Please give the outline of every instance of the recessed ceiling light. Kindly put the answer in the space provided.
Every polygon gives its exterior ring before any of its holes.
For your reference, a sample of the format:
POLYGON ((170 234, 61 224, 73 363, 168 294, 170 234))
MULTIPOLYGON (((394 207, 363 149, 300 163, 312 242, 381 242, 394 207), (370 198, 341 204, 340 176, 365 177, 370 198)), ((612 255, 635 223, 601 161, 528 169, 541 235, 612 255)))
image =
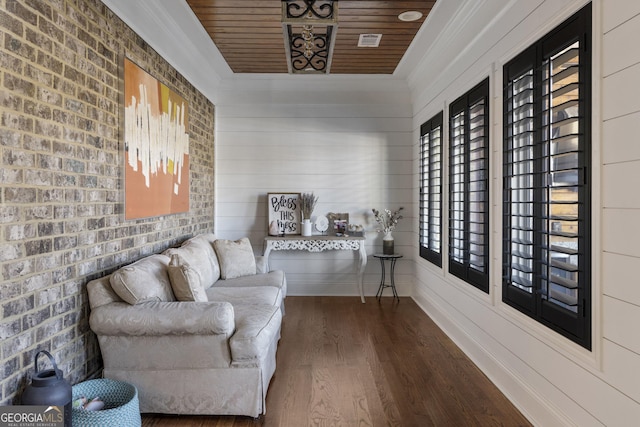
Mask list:
POLYGON ((423 15, 421 12, 417 11, 406 11, 398 15, 398 18, 402 21, 409 22, 419 20, 423 15))

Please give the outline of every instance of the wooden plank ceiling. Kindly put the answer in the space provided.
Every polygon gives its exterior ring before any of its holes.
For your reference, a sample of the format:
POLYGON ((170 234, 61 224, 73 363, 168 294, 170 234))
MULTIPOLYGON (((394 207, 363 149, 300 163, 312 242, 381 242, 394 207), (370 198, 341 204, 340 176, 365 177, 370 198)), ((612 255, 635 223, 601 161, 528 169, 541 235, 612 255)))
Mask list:
MULTIPOLYGON (((392 74, 422 24, 436 1, 406 1, 338 0, 338 28, 330 74, 392 74), (359 34, 383 34, 379 47, 357 47, 359 34), (398 14, 411 10, 420 11, 423 17, 415 22, 404 22, 398 19, 398 14)), ((206 30, 234 73, 288 73, 281 20, 281 0, 186 0, 206 30)))

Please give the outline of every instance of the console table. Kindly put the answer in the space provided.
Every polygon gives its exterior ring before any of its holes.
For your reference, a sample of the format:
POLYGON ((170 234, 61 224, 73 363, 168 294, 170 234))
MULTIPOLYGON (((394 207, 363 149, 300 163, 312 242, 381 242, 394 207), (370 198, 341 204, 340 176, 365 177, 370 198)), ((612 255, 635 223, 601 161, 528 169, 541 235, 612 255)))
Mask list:
POLYGON ((265 244, 264 256, 268 266, 270 251, 285 250, 301 250, 311 252, 321 252, 327 250, 348 250, 359 251, 358 287, 362 303, 365 303, 363 288, 363 275, 367 261, 367 256, 365 248, 365 237, 341 236, 330 236, 320 235, 312 236, 288 235, 283 237, 269 236, 265 238, 265 244))

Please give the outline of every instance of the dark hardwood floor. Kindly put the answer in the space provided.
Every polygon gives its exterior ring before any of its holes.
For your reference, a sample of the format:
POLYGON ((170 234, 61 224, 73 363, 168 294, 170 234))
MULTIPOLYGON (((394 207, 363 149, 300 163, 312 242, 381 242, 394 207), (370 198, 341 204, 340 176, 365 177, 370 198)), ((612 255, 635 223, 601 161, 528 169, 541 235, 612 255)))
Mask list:
POLYGON ((180 426, 184 427, 257 426, 297 427, 310 426, 483 426, 527 426, 531 425, 488 379, 409 297, 397 302, 387 296, 379 302, 371 297, 363 305, 357 297, 288 297, 281 339, 277 356, 277 368, 267 395, 267 414, 257 419, 245 417, 143 415, 143 426, 180 426))

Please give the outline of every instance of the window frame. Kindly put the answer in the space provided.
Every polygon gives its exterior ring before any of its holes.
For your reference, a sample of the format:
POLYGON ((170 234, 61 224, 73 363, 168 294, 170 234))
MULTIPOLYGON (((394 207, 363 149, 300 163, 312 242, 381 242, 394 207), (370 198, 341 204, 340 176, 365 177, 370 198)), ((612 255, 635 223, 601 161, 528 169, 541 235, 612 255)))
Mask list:
POLYGON ((591 24, 592 12, 590 3, 504 65, 503 72, 503 233, 502 298, 503 302, 587 349, 592 350, 592 285, 591 281, 592 255, 591 148, 592 81, 591 24), (571 47, 579 42, 578 84, 577 116, 571 118, 577 122, 576 142, 576 166, 568 170, 575 171, 576 183, 568 186, 576 189, 576 201, 566 203, 575 206, 576 217, 568 220, 576 223, 575 270, 564 269, 577 276, 576 287, 575 310, 554 300, 552 293, 554 277, 550 272, 554 267, 554 236, 557 232, 553 227, 553 205, 558 203, 551 195, 557 183, 552 175, 557 172, 553 163, 558 151, 552 147, 558 141, 552 130, 560 122, 553 118, 553 105, 545 111, 544 102, 553 98, 553 80, 545 87, 545 71, 557 78, 552 68, 544 68, 555 56, 571 47), (512 137, 510 133, 518 107, 510 109, 510 89, 515 81, 522 77, 529 72, 532 78, 532 115, 525 118, 530 121, 530 129, 512 137), (531 135, 531 159, 526 159, 530 172, 518 174, 513 171, 519 167, 511 159, 516 158, 514 140, 525 133, 531 135), (530 241, 525 244, 528 252, 522 254, 514 249, 517 243, 512 231, 516 229, 524 216, 531 217, 530 241), (515 276, 513 259, 522 255, 521 259, 530 259, 525 276, 532 278, 529 282, 518 284, 522 279, 515 276), (510 186, 511 178, 521 178, 529 176, 529 187, 510 186), (518 213, 519 208, 514 203, 530 204, 530 214, 518 213), (512 193, 516 191, 530 191, 531 198, 525 201, 512 193))
POLYGON ((449 186, 448 267, 450 273, 484 292, 489 294, 490 247, 489 220, 490 214, 489 196, 490 190, 489 182, 490 168, 490 116, 489 79, 488 77, 450 104, 449 109, 449 186), (482 104, 482 113, 475 116, 475 108, 482 104), (479 126, 473 125, 481 115, 483 120, 479 126), (481 216, 481 221, 472 220, 475 217, 481 216), (479 130, 483 132, 478 136, 474 136, 479 130))

